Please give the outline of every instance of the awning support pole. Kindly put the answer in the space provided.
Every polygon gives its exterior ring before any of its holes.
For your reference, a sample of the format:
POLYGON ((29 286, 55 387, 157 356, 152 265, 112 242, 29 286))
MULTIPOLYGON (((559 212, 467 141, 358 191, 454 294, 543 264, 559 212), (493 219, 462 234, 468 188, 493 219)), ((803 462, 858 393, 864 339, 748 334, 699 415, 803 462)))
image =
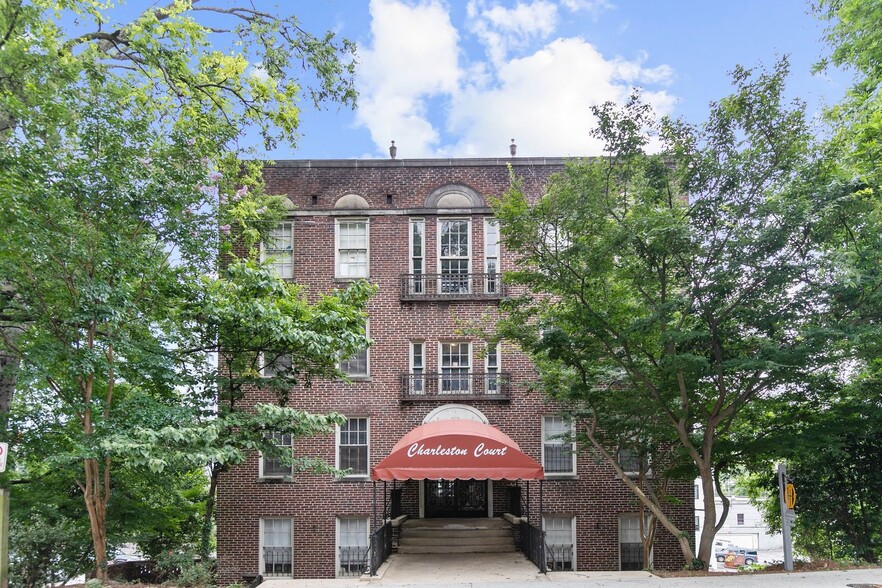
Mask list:
POLYGON ((545 534, 543 522, 544 512, 544 496, 543 492, 544 484, 544 480, 540 479, 539 484, 540 484, 539 489, 540 493, 539 500, 539 524, 541 544, 540 545, 540 559, 541 563, 540 568, 541 573, 547 573, 545 541, 545 534))
POLYGON ((377 571, 374 566, 374 562, 376 561, 376 556, 375 551, 377 547, 375 544, 375 534, 377 522, 377 485, 376 481, 372 481, 373 489, 373 514, 371 530, 370 545, 371 556, 370 569, 370 576, 377 576, 377 571))

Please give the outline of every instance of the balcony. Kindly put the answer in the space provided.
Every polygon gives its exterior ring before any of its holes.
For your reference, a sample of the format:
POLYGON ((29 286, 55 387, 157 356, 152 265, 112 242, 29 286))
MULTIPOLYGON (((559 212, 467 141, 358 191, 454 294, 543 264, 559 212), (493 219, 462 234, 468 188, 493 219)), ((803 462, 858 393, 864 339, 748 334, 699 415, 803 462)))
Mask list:
POLYGON ((478 273, 458 274, 403 274, 400 278, 400 300, 405 301, 469 300, 498 300, 505 296, 505 287, 500 273, 478 273))
POLYGON ((445 373, 401 374, 401 402, 417 402, 442 400, 446 401, 461 400, 481 400, 507 402, 511 400, 511 374, 506 372, 488 373, 473 373, 445 373))

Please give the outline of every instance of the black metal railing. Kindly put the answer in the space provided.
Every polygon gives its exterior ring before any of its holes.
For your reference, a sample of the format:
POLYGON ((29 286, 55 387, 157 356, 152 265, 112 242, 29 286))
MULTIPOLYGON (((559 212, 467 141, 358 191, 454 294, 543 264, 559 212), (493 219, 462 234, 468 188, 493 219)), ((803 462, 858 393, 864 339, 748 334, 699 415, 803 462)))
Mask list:
POLYGON ((471 399, 506 401, 510 400, 511 394, 511 374, 506 372, 485 373, 481 372, 469 373, 439 373, 401 374, 401 401, 413 401, 471 399))
POLYGON ((572 571, 573 553, 573 548, 572 544, 546 544, 546 563, 548 571, 572 571))
POLYGON ((292 576, 292 564, 293 560, 291 547, 263 547, 264 565, 264 576, 292 576))
POLYGON ((379 568, 392 552, 392 526, 391 522, 386 522, 373 533, 371 537, 371 575, 376 575, 379 568))
POLYGON ((519 536, 520 542, 519 547, 526 557, 535 564, 541 573, 545 573, 547 569, 546 565, 545 532, 537 527, 526 522, 521 522, 519 526, 519 536))
POLYGON ((367 571, 370 554, 370 548, 367 546, 346 546, 339 548, 339 576, 360 576, 367 571))
POLYGON ((400 278, 400 299, 406 301, 433 300, 462 300, 485 299, 496 300, 504 297, 506 290, 501 274, 495 273, 453 273, 451 274, 402 274, 400 278))

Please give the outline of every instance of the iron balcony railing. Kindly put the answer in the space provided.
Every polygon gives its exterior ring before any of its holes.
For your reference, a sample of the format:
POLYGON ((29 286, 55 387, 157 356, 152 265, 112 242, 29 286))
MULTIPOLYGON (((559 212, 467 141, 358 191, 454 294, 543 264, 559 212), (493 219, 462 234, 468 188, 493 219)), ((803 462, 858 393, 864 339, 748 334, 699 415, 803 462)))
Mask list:
POLYGON ((401 398, 403 402, 440 400, 484 400, 507 401, 511 400, 511 373, 501 372, 480 373, 476 372, 462 373, 444 373, 401 374, 401 398))
POLYGON ((402 274, 400 280, 400 299, 404 301, 437 300, 497 300, 505 296, 505 286, 502 281, 501 273, 457 273, 455 274, 402 274))

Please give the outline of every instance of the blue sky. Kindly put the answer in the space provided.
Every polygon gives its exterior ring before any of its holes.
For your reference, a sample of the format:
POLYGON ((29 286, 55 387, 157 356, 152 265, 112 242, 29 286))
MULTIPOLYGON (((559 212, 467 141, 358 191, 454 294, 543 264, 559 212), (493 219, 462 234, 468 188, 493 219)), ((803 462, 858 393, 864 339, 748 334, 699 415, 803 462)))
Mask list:
POLYGON ((518 156, 576 156, 597 154, 598 146, 588 137, 592 122, 589 106, 608 100, 622 100, 637 85, 658 112, 701 122, 706 116, 708 103, 729 93, 728 72, 736 65, 773 64, 778 55, 789 54, 791 61, 790 95, 806 101, 812 114, 841 97, 849 78, 842 73, 811 75, 811 67, 825 52, 822 24, 811 15, 806 0, 361 0, 314 0, 294 6, 304 25, 311 30, 330 29, 359 43, 359 109, 355 112, 335 108, 320 113, 304 106, 300 140, 295 149, 282 148, 270 154, 277 159, 364 158, 387 157, 390 140, 396 140, 399 158, 438 157, 506 157, 510 138, 518 142, 518 156))

